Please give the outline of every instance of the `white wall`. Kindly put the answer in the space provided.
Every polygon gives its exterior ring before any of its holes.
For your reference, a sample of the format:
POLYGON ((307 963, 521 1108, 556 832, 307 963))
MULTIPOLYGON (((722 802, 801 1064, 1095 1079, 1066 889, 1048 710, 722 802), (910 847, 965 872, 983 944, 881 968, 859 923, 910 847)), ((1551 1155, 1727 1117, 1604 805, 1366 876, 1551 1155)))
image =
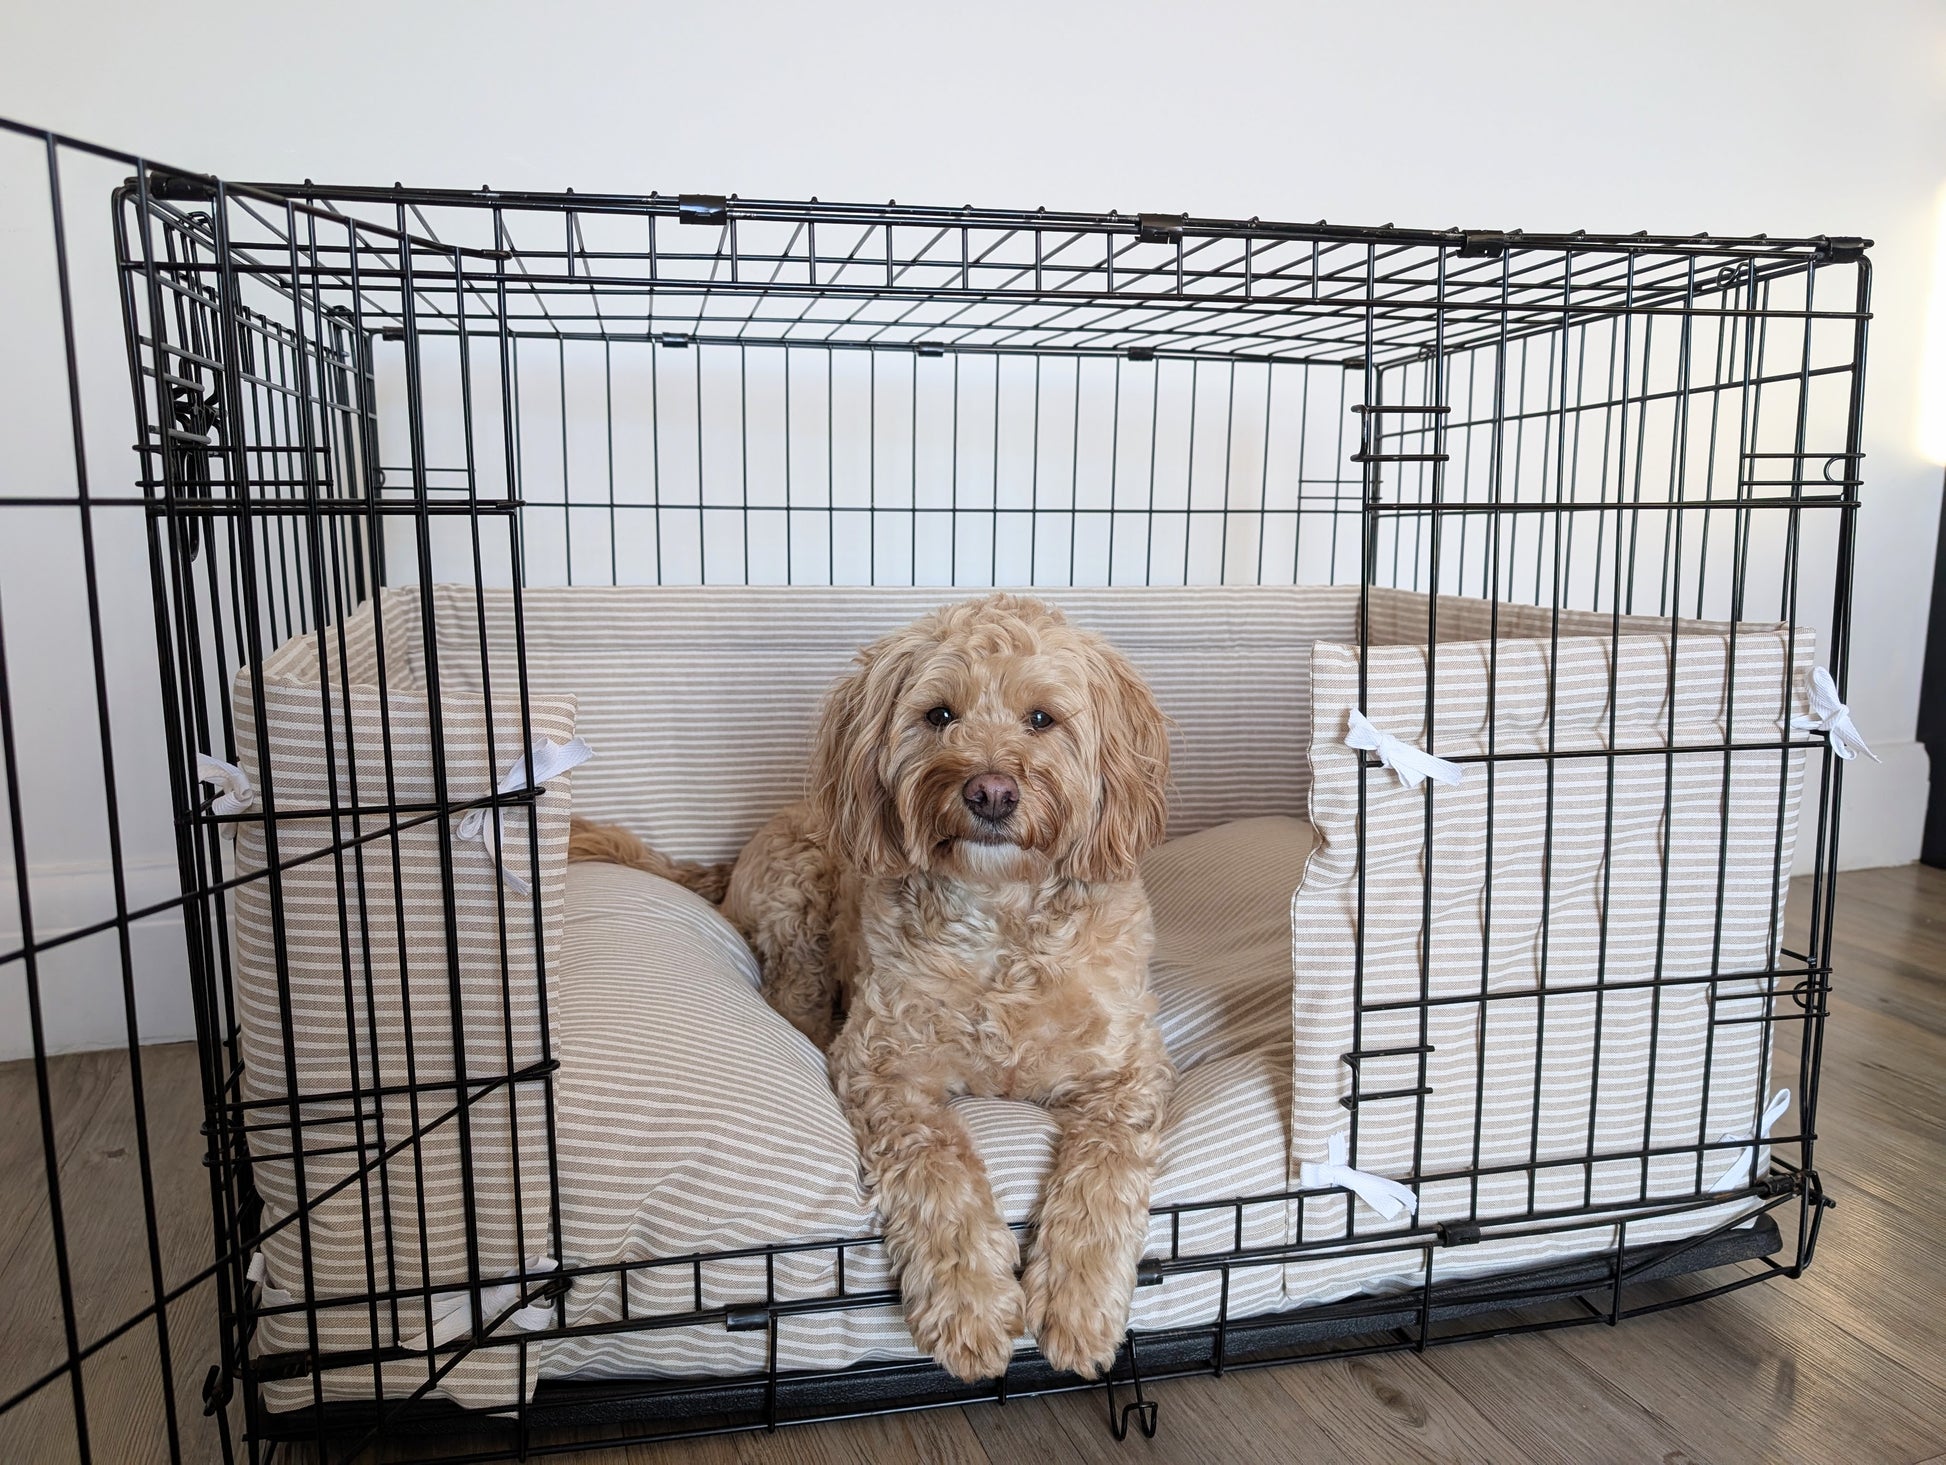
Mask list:
MULTIPOLYGON (((1946 9, 1926 3, 1523 4, 1005 4, 518 4, 433 0, 298 5, 209 0, 193 9, 76 1, 10 9, 0 39, 0 113, 227 177, 873 199, 1499 228, 1865 234, 1878 241, 1851 703, 1886 763, 1849 772, 1844 864, 1898 863, 1916 855, 1927 768, 1913 733, 1941 468, 1920 456, 1917 377, 1937 196, 1946 176, 1946 9)), ((99 814, 99 775, 84 643, 76 644, 78 559, 52 565, 18 534, 0 546, 0 581, 55 577, 69 592, 26 633, 15 605, 4 604, 14 684, 49 687, 24 799, 43 931, 105 913, 99 814)), ((63 384, 44 370, 52 301, 24 298, 1 281, 0 412, 51 430, 39 461, 10 444, 7 493, 31 464, 65 493, 63 384)), ((118 763, 128 795, 132 901, 170 887, 174 862, 155 733, 134 708, 118 718, 118 763)), ((112 944, 95 941, 48 975, 54 1046, 120 1040, 121 982, 112 944)), ((153 645, 138 534, 102 547, 109 656, 139 690, 153 645)), ((140 926, 134 955, 146 1038, 188 1033, 172 919, 140 926)), ((84 356, 84 394, 116 406, 89 423, 98 491, 126 490, 126 365, 115 346, 84 356)), ((107 172, 68 180, 77 258, 99 262, 107 172)), ((17 967, 0 975, 0 1056, 23 1047, 17 967)), ((43 225, 0 204, 0 243, 32 249, 43 225)), ((14 198, 18 167, 18 157, 0 173, 0 200, 14 198)), ((82 323, 117 344, 112 311, 82 323)))

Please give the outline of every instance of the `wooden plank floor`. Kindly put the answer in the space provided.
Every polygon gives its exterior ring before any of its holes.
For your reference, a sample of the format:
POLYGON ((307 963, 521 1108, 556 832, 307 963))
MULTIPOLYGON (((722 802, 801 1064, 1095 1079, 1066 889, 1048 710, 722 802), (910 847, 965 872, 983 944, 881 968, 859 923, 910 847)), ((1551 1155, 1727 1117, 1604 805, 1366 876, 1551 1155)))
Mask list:
MULTIPOLYGON (((1914 866, 1845 876, 1822 1100, 1820 1168, 1838 1207, 1828 1215, 1816 1263, 1804 1278, 1629 1322, 1351 1361, 1336 1361, 1159 1385, 1160 1437, 1113 1443, 1099 1392, 577 1456, 596 1465, 847 1465, 851 1462, 1177 1461, 1774 1461, 1946 1462, 1946 908, 1946 873, 1914 866)), ((151 1274, 125 1053, 61 1058, 50 1066, 73 1288, 82 1339, 93 1339, 149 1301, 151 1274)), ((0 1065, 0 1200, 0 1399, 37 1377, 64 1357, 33 1068, 0 1065)), ((208 1263, 208 1177, 200 1162, 200 1106, 191 1051, 181 1046, 142 1050, 159 1222, 154 1245, 171 1286, 208 1263)), ((102 1350, 83 1371, 95 1461, 168 1460, 169 1451, 156 1326, 149 1320, 102 1350)), ((214 1347, 208 1286, 189 1292, 167 1310, 183 1459, 220 1459, 198 1392, 214 1347)), ((73 1461, 71 1386, 62 1378, 0 1418, 0 1463, 73 1461)))

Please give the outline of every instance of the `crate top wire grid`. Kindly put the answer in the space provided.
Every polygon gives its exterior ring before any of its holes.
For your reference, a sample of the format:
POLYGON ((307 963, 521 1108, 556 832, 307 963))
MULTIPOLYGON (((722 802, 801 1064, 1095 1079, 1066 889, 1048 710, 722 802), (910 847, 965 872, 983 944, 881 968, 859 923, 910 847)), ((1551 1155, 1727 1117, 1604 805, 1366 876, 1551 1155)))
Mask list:
MULTIPOLYGON (((1431 687, 1450 595, 1486 601, 1490 641, 1506 623, 1556 645, 1572 613, 1666 620, 1671 680, 1693 622, 1808 628, 1843 697, 1869 290, 1868 241, 1414 230, 1119 214, 224 182, 5 123, 4 185, 21 228, 4 264, 21 472, 1 495, 0 698, 18 916, 3 957, 29 1039, 21 1074, 38 1119, 46 1323, 0 1383, 0 1423, 68 1438, 81 1458, 185 1458, 277 1455, 287 1437, 339 1455, 400 1427, 454 1426, 437 1384, 469 1356, 517 1354, 523 1376, 540 1342, 500 1326, 518 1306, 669 1259, 565 1268, 493 1315, 472 1269, 476 1325, 379 1407, 326 1400, 320 1335, 268 1368, 259 1331, 277 1312, 248 1271, 270 1236, 307 1230, 317 1205, 265 1220, 266 1162, 330 1154, 298 1110, 250 1089, 234 961, 238 902, 296 877, 294 857, 238 872, 229 813, 195 777, 197 752, 238 759, 233 680, 291 641, 346 622, 381 590, 457 586, 475 608, 483 664, 491 598, 510 596, 521 740, 530 737, 522 594, 550 586, 1191 586, 1347 586, 1367 650, 1379 594, 1420 593, 1431 687), (139 1184, 112 1222, 144 1262, 101 1277, 63 1192, 75 1068, 60 1026, 84 954, 106 969, 139 1184), (197 1134, 154 1134, 143 990, 160 929, 196 1036, 197 1134), (78 742, 101 760, 90 831, 24 772, 78 742), (21 649, 44 593, 77 634, 63 669, 21 649), (44 867, 82 859, 112 875, 90 909, 64 905, 44 867), (162 1385, 135 1398, 108 1379, 106 1349, 129 1340, 162 1385), (167 1207, 194 1201, 215 1225, 186 1246, 167 1207), (297 1378, 311 1407, 280 1413, 263 1391, 297 1378)), ((1243 1246, 1249 1207, 1306 1201, 1302 1189, 1161 1208, 1168 1223, 1233 1216, 1235 1247, 1151 1258, 1144 1276, 1221 1275, 1225 1300, 1212 1322, 1131 1340, 1108 1386, 1111 1421, 1155 1427, 1150 1378, 1623 1316, 1650 1307, 1629 1290, 1657 1269, 1733 1260, 1697 1298, 1799 1270, 1811 1257, 1823 1198, 1812 1161, 1841 773, 1821 733, 1787 733, 1763 746, 1816 754, 1804 891, 1761 974, 1763 984, 1763 1064, 1792 1060, 1796 1132, 1775 1132, 1763 1217, 1794 1222, 1778 1256, 1721 1250, 1721 1235, 1650 1254, 1626 1244, 1518 1284, 1416 1289, 1255 1319, 1230 1312, 1231 1275, 1346 1250, 1345 1241, 1243 1246)), ((835 1392, 777 1365, 777 1308, 761 1301, 770 1364, 751 1376, 524 1395, 468 1459, 516 1456, 561 1420, 608 1420, 608 1439, 735 1428, 1077 1385, 1027 1363, 995 1387, 959 1390, 915 1362, 861 1364, 835 1392)), ((480 807, 532 808, 534 787, 469 801, 441 785, 422 801, 373 793, 300 859, 335 863, 344 907, 366 896, 361 855, 480 807)), ((557 1054, 487 1075, 397 1083, 414 1114, 355 1175, 461 1131, 490 1086, 550 1101, 557 1054)), ((758 1249, 765 1262, 819 1247, 840 1258, 831 1310, 884 1304, 841 1278, 855 1236, 758 1249)), ((372 1284, 351 1300, 372 1315, 431 1302, 426 1286, 372 1284)), ((539 942, 540 896, 522 928, 501 896, 498 943, 539 942)), ((560 1180, 549 1130, 536 1180, 558 1215, 560 1180)), ((437 707, 442 646, 425 615, 425 672, 437 707)), ((1588 1228, 1593 1207, 1535 1217, 1536 1230, 1588 1228)), ((1360 1241, 1425 1254, 1466 1236, 1360 1241)), ((1790 878, 1780 815, 1770 886, 1790 878)))

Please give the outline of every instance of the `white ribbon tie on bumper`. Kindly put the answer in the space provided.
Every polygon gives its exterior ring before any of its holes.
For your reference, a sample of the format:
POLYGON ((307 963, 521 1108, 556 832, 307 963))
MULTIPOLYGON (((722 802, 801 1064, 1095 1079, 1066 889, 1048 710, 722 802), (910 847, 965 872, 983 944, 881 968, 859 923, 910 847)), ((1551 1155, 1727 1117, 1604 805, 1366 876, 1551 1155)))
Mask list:
MULTIPOLYGON (((209 806, 209 812, 221 816, 242 814, 255 806, 257 797, 248 777, 240 767, 199 751, 196 756, 198 781, 222 790, 209 806)), ((235 824, 227 824, 221 827, 225 836, 234 836, 235 824)))
MULTIPOLYGON (((461 1291, 436 1294, 431 1301, 431 1347, 438 1347, 470 1334, 474 1325, 470 1291, 461 1291)), ((481 1306, 489 1323, 522 1298, 522 1283, 516 1279, 484 1286, 481 1290, 481 1306)), ((503 1326, 520 1331, 539 1331, 552 1325, 554 1318, 553 1302, 542 1299, 527 1303, 509 1316, 503 1326)), ((525 1267, 530 1282, 555 1270, 558 1264, 553 1257, 528 1258, 525 1267)), ((429 1346, 424 1332, 400 1340, 400 1346, 409 1350, 423 1350, 429 1346)), ((402 1317, 408 1304, 401 1303, 402 1317)))
POLYGON ((1861 753, 1875 762, 1881 762, 1864 741, 1852 719, 1847 705, 1839 700, 1833 679, 1823 667, 1813 667, 1809 675, 1810 714, 1795 714, 1790 721, 1790 728, 1801 731, 1823 731, 1828 733, 1832 750, 1840 759, 1849 760, 1861 753))
POLYGON ((1419 1201, 1415 1192, 1403 1183, 1369 1172, 1351 1168, 1348 1164, 1348 1137, 1341 1132, 1328 1137, 1327 1162, 1301 1161, 1300 1166, 1300 1184, 1306 1188, 1339 1187, 1353 1192, 1385 1220, 1393 1220, 1403 1213, 1416 1213, 1419 1201))
MULTIPOLYGON (((543 737, 535 740, 528 755, 515 760, 496 791, 503 796, 526 790, 529 783, 528 766, 532 763, 532 783, 537 787, 586 762, 592 755, 592 749, 579 735, 564 745, 543 737)), ((460 839, 479 842, 510 888, 522 896, 531 892, 530 883, 502 863, 500 844, 500 807, 492 806, 468 810, 460 819, 456 832, 460 839)))
POLYGON ((253 1253, 247 1271, 247 1280, 258 1285, 260 1289, 259 1306, 272 1306, 281 1307, 291 1305, 295 1300, 294 1295, 289 1291, 270 1284, 267 1280, 267 1268, 264 1253, 260 1252, 253 1253))
POLYGON ((1349 730, 1344 740, 1347 745, 1355 749, 1374 753, 1382 764, 1392 769, 1404 786, 1414 789, 1428 779, 1444 785, 1456 785, 1463 779, 1463 770, 1459 765, 1437 757, 1376 728, 1360 710, 1352 709, 1349 715, 1349 730))
MULTIPOLYGON (((1710 1192, 1716 1193, 1743 1188, 1751 1182, 1759 1156, 1758 1146, 1753 1144, 1739 1153, 1733 1163, 1709 1187, 1710 1192)), ((1767 1140, 1774 1126, 1788 1109, 1791 1101, 1790 1089, 1778 1090, 1761 1115, 1756 1135, 1739 1132, 1726 1133, 1720 1137, 1720 1144, 1755 1139, 1760 1142, 1767 1140)))

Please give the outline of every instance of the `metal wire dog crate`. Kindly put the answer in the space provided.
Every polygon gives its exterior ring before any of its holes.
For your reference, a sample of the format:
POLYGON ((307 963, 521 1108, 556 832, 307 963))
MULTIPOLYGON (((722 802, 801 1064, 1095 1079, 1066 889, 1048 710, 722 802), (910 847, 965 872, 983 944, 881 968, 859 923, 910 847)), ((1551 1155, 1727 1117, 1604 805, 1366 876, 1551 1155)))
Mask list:
MULTIPOLYGON (((372 769, 362 798, 329 810, 230 806, 198 778, 197 753, 238 759, 231 684, 285 643, 341 624, 383 587, 456 584, 485 597, 554 585, 1289 585, 1361 586, 1363 638, 1378 590, 1469 596, 1559 629, 1570 613, 1663 619, 1675 656, 1692 618, 1815 628, 1843 696, 1870 272, 1863 240, 1555 235, 888 205, 227 183, 7 124, 9 339, 34 376, 16 432, 44 450, 0 495, 10 566, 0 608, 0 704, 18 917, 3 963, 23 1001, 45 1195, 49 1333, 24 1371, 0 1381, 0 1420, 68 1415, 79 1457, 197 1456, 199 1410, 224 1458, 349 1457, 400 1432, 462 1431, 447 1459, 515 1458, 569 1423, 586 1445, 1083 1387, 1024 1356, 1005 1381, 975 1389, 915 1361, 811 1375, 778 1367, 774 1295, 683 1319, 770 1331, 769 1367, 740 1377, 550 1384, 487 1418, 430 1396, 462 1360, 573 1331, 503 1326, 597 1268, 528 1276, 496 1302, 472 1273, 472 1327, 417 1354, 425 1383, 375 1404, 326 1398, 322 1373, 415 1355, 380 1341, 380 1313, 430 1303, 371 1254, 369 1350, 266 1355, 256 1340, 275 1304, 248 1270, 268 1231, 306 1227, 309 1205, 269 1222, 257 1178, 268 1154, 300 1168, 344 1141, 307 1138, 298 1106, 250 1090, 235 977, 236 903, 253 885, 274 910, 296 860, 333 863, 342 920, 367 898, 365 855, 476 808, 530 808, 538 790, 410 800, 372 769), (141 1190, 118 1292, 84 1277, 93 1224, 69 1212, 59 989, 76 954, 105 952, 125 1050, 141 1190), (193 1013, 210 1232, 185 1242, 157 1206, 183 1189, 149 1130, 143 1047, 146 933, 178 922, 193 1013), (99 748, 107 904, 53 913, 48 859, 72 858, 27 770, 71 740, 99 748), (36 556, 79 569, 70 660, 40 655, 36 556), (125 1408, 94 1387, 110 1346, 138 1343, 161 1386, 125 1408), (119 421, 99 344, 124 335, 135 459, 114 456, 90 424, 119 421), (330 818, 330 839, 280 861, 278 819, 330 818), (268 831, 265 866, 241 872, 224 836, 249 819, 268 831), (295 1380, 313 1392, 299 1409, 269 1408, 265 1387, 295 1380), (168 889, 139 891, 142 860, 165 849, 168 889)), ((1798 1272, 1812 1259, 1823 1197, 1813 1160, 1818 1063, 1828 984, 1841 769, 1822 733, 1786 729, 1763 746, 1815 757, 1804 900, 1760 971, 1710 969, 1703 984, 1750 983, 1767 1059, 1792 1067, 1798 1119, 1750 1190, 1757 1216, 1663 1245, 1627 1245, 1510 1276, 1441 1283, 1292 1310, 1131 1337, 1105 1392, 1116 1433, 1157 1423, 1143 1380, 1619 1318, 1798 1272), (1676 1295, 1651 1284, 1690 1271, 1707 1280, 1676 1295)), ((339 1097, 410 1101, 408 1127, 355 1136, 350 1183, 373 1188, 443 1134, 469 1163, 468 1114, 516 1089, 550 1103, 553 1055, 473 1073, 402 1038, 429 1069, 339 1097)), ((1277 1267, 1319 1248, 1243 1246, 1243 1209, 1296 1191, 1174 1208, 1237 1215, 1236 1247, 1146 1262, 1145 1279, 1277 1267)), ((823 1309, 883 1306, 889 1294, 844 1289, 842 1256, 861 1236, 759 1248, 765 1263, 815 1247, 838 1253, 840 1282, 823 1309)), ((1464 1222, 1366 1244, 1427 1254, 1473 1241, 1464 1222)), ((1535 1233, 1590 1226, 1594 1204, 1534 1215, 1535 1233)), ((1718 1200, 1701 1182, 1714 1134, 1696 1137, 1693 1208, 1718 1200)), ((550 1125, 527 1135, 557 1190, 550 1125)), ((1649 1138, 1580 1162, 1652 1159, 1649 1138)), ((1780 833, 1766 878, 1779 896, 1790 875, 1780 833)))

